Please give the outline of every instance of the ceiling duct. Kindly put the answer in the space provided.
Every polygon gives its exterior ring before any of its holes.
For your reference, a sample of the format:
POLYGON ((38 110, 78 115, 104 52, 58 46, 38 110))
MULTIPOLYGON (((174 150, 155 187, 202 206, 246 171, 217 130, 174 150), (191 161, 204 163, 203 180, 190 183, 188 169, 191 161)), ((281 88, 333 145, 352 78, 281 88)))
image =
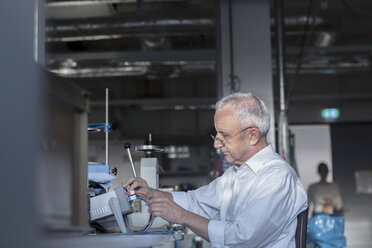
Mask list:
MULTIPOLYGON (((290 17, 285 17, 284 20, 284 24, 287 26, 304 26, 307 21, 307 16, 294 16, 290 17)), ((325 22, 324 18, 320 17, 310 17, 308 21, 314 25, 320 25, 325 23, 325 22)), ((273 18, 271 18, 271 24, 272 26, 275 25, 275 19, 273 18)))
POLYGON ((176 34, 189 32, 188 27, 192 28, 191 33, 195 35, 200 30, 205 33, 205 29, 213 29, 216 20, 208 18, 197 18, 195 19, 163 19, 157 20, 117 22, 110 21, 90 22, 86 22, 82 21, 78 23, 74 22, 65 24, 51 23, 47 25, 46 29, 47 37, 47 41, 52 42, 86 40, 94 40, 115 38, 128 37, 135 37, 139 33, 143 36, 152 36, 148 34, 154 33, 153 34, 159 33, 172 34, 172 29, 176 32, 176 34))
MULTIPOLYGON (((123 3, 130 4, 137 3, 138 0, 66 0, 49 0, 47 4, 45 4, 49 7, 50 6, 56 7, 63 6, 82 6, 89 5, 108 4, 114 4, 114 3, 118 4, 123 3)), ((146 2, 183 2, 188 1, 190 0, 146 0, 146 2)))
POLYGON ((130 66, 128 67, 110 67, 88 68, 75 68, 63 67, 56 69, 51 69, 50 71, 59 75, 59 76, 73 78, 84 78, 105 77, 128 76, 139 76, 144 75, 147 71, 147 66, 130 66))
POLYGON ((214 19, 206 18, 199 18, 195 19, 164 19, 156 20, 140 21, 118 22, 90 22, 82 22, 63 25, 64 24, 55 25, 57 26, 50 25, 46 27, 46 31, 49 32, 82 31, 100 30, 104 29, 141 28, 166 27, 177 26, 175 27, 190 26, 208 26, 213 27, 215 23, 214 19))

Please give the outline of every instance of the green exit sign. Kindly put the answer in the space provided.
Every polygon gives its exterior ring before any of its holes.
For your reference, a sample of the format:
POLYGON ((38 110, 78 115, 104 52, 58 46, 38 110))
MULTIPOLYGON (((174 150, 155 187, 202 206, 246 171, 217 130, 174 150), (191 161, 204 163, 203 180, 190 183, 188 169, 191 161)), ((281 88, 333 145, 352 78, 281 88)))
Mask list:
POLYGON ((321 114, 321 116, 325 119, 335 119, 339 117, 340 116, 340 112, 339 109, 335 108, 325 108, 327 109, 322 109, 321 114))

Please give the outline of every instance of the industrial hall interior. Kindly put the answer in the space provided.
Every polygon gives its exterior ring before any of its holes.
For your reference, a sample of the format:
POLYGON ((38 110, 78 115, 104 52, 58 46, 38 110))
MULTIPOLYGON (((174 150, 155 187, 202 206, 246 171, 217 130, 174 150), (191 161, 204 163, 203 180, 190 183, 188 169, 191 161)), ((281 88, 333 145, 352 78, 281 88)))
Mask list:
POLYGON ((2 0, 0 17, 1 85, 0 95, 1 123, 1 186, 2 190, 0 248, 96 248, 215 248, 219 247, 276 248, 372 248, 372 160, 369 154, 372 150, 372 0, 17 0, 2 0))

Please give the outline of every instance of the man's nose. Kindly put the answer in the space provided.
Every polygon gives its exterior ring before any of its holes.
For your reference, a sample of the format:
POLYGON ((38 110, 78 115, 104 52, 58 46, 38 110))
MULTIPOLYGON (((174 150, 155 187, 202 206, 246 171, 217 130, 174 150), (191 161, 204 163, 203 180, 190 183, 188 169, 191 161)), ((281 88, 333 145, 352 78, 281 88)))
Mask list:
POLYGON ((214 148, 216 149, 221 148, 225 145, 224 144, 219 138, 215 137, 214 142, 214 148))

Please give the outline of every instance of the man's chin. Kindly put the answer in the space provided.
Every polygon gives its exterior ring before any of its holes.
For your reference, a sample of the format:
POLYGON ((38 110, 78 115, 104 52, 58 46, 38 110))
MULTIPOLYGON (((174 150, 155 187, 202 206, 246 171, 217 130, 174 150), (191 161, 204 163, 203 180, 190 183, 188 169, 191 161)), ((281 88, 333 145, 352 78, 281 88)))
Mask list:
POLYGON ((232 163, 233 161, 232 157, 228 154, 225 154, 225 159, 228 163, 232 163))

